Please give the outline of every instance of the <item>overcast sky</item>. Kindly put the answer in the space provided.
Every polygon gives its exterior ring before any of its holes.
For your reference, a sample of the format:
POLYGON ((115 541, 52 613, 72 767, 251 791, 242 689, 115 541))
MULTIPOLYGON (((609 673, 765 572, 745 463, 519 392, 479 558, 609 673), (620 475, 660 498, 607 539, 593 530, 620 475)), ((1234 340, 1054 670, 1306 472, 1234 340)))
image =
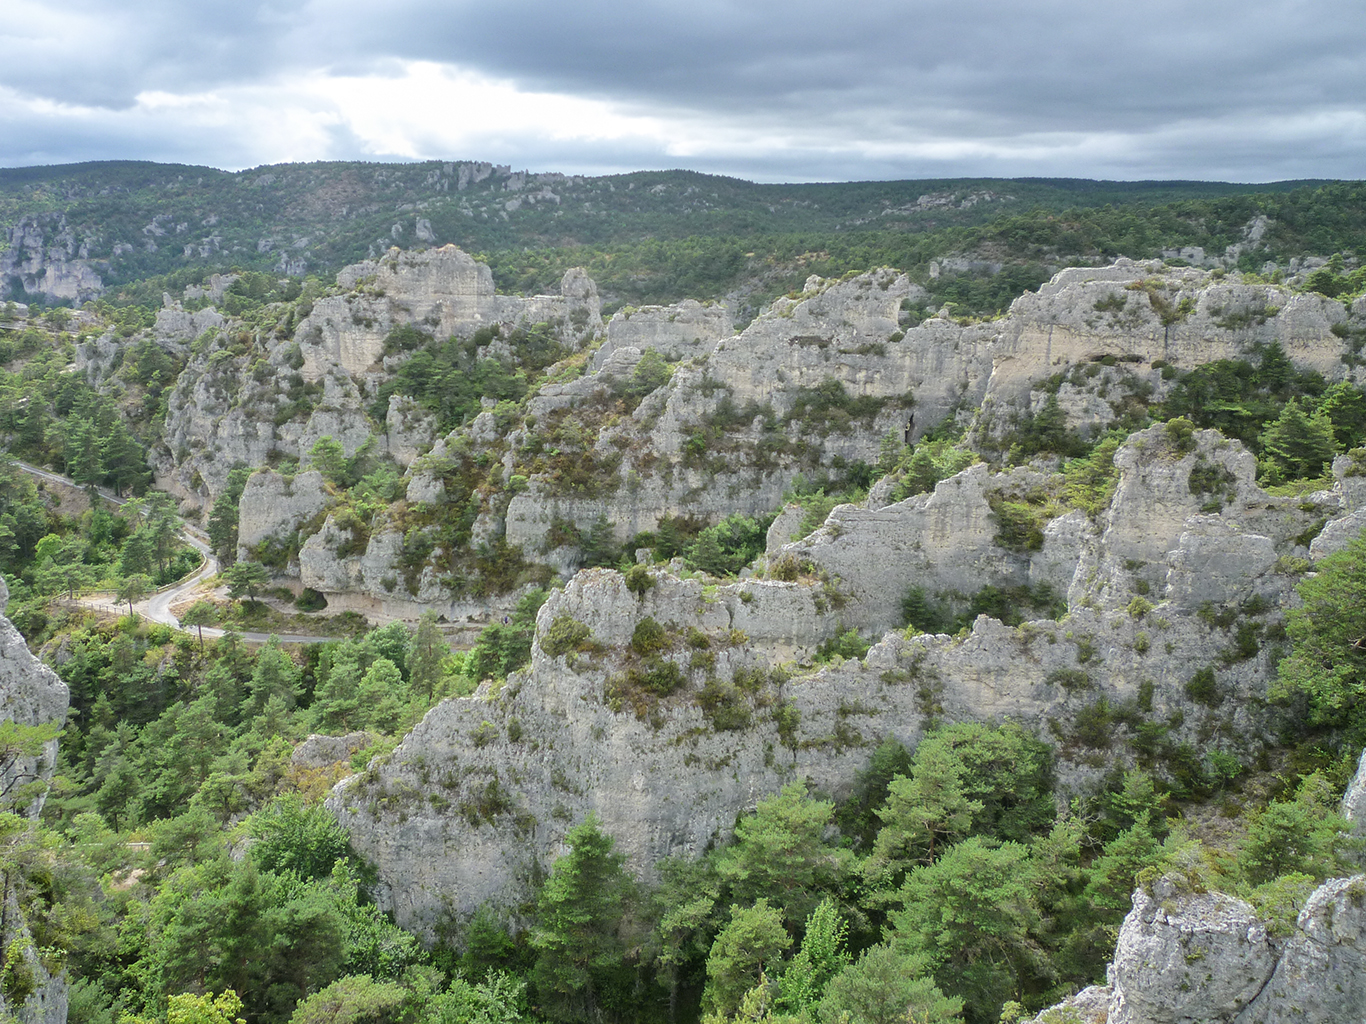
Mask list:
POLYGON ((847 180, 978 175, 1235 180, 1366 177, 1366 14, 1360 0, 825 0, 252 0, 0 0, 0 165, 62 163, 94 159, 150 159, 239 169, 274 162, 328 159, 481 159, 533 170, 596 174, 652 168, 686 168, 766 181, 847 180))

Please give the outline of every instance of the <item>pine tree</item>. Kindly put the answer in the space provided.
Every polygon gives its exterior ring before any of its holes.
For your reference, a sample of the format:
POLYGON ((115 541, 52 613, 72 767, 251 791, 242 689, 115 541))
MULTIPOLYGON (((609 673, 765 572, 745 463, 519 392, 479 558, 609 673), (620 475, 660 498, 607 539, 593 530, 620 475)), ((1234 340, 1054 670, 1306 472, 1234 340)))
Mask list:
POLYGON ((556 1020, 594 1020, 603 988, 610 984, 612 968, 621 968, 624 945, 616 932, 627 908, 632 886, 622 867, 624 856, 614 851, 614 840, 602 831, 595 812, 573 829, 565 836, 571 852, 557 860, 537 900, 537 922, 529 941, 538 954, 533 976, 537 989, 546 1000, 546 1010, 556 1020))

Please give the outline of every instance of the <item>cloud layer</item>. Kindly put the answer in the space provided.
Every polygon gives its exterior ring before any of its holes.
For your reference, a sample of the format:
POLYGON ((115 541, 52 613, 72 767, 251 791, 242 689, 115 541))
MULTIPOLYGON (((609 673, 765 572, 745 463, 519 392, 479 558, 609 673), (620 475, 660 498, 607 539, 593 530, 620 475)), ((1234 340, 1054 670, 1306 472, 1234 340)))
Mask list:
POLYGON ((1094 1, 857 0, 847 4, 762 0, 587 0, 574 4, 527 0, 264 0, 253 5, 211 0, 73 0, 56 11, 42 0, 11 0, 0 42, 0 165, 124 158, 170 160, 235 168, 285 160, 392 158, 488 159, 536 169, 586 173, 683 166, 765 181, 967 175, 1259 180, 1361 176, 1366 159, 1366 20, 1349 0, 1266 0, 1100 4, 1094 1))

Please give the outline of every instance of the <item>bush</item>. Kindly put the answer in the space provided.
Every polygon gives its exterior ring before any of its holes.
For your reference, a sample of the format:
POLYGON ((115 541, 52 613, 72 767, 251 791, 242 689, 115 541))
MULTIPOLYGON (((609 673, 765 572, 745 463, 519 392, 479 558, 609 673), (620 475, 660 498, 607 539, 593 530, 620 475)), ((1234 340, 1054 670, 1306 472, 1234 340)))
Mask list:
POLYGON ((1216 707, 1222 702, 1222 697, 1212 668, 1207 666, 1195 673, 1185 686, 1185 692, 1188 698, 1195 702, 1211 708, 1216 707))
POLYGON ((855 630, 851 628, 843 631, 821 643, 816 650, 815 661, 820 662, 830 661, 836 656, 847 659, 862 659, 871 646, 871 642, 863 637, 855 630))
POLYGON ((559 657, 572 651, 584 650, 591 637, 591 630, 587 625, 566 614, 561 614, 555 618, 540 640, 540 646, 543 652, 552 657, 559 657))
POLYGON ((651 617, 648 616, 638 622, 633 632, 631 646, 636 653, 646 657, 668 649, 672 643, 667 630, 651 617))
POLYGON ((625 583, 628 590, 633 593, 639 598, 643 598, 644 594, 655 585, 656 581, 645 565, 637 564, 631 566, 624 574, 625 583))

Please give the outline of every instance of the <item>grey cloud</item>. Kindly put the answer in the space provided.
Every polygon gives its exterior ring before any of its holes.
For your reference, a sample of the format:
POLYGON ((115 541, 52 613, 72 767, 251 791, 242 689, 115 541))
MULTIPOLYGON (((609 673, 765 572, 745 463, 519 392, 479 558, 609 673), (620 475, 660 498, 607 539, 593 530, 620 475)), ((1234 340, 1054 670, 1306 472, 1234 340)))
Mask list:
MULTIPOLYGON (((542 0, 280 0, 244 5, 223 0, 151 0, 134 10, 123 0, 86 0, 73 8, 73 27, 104 26, 97 39, 7 40, 0 82, 29 95, 120 110, 146 89, 189 93, 304 71, 374 75, 413 58, 455 64, 539 90, 610 100, 629 112, 716 123, 719 129, 798 139, 799 143, 770 155, 706 153, 688 166, 764 178, 887 177, 956 173, 1235 177, 1359 175, 1366 139, 1332 130, 1285 136, 1281 121, 1366 110, 1366 24, 1357 1, 1153 0, 1141 5, 1075 0, 867 0, 839 5, 820 0, 595 0, 552 4, 542 0), (887 154, 890 146, 934 142, 960 146, 952 160, 887 154)), ((190 129, 183 141, 148 124, 127 135, 91 127, 54 129, 35 121, 0 159, 12 163, 18 153, 146 155, 202 145, 198 159, 233 164, 252 147, 249 129, 219 137, 190 129)), ((501 152, 444 155, 591 167, 674 166, 682 161, 637 142, 611 153, 537 139, 504 139, 501 152)), ((362 143, 341 133, 325 155, 361 156, 362 143)))

